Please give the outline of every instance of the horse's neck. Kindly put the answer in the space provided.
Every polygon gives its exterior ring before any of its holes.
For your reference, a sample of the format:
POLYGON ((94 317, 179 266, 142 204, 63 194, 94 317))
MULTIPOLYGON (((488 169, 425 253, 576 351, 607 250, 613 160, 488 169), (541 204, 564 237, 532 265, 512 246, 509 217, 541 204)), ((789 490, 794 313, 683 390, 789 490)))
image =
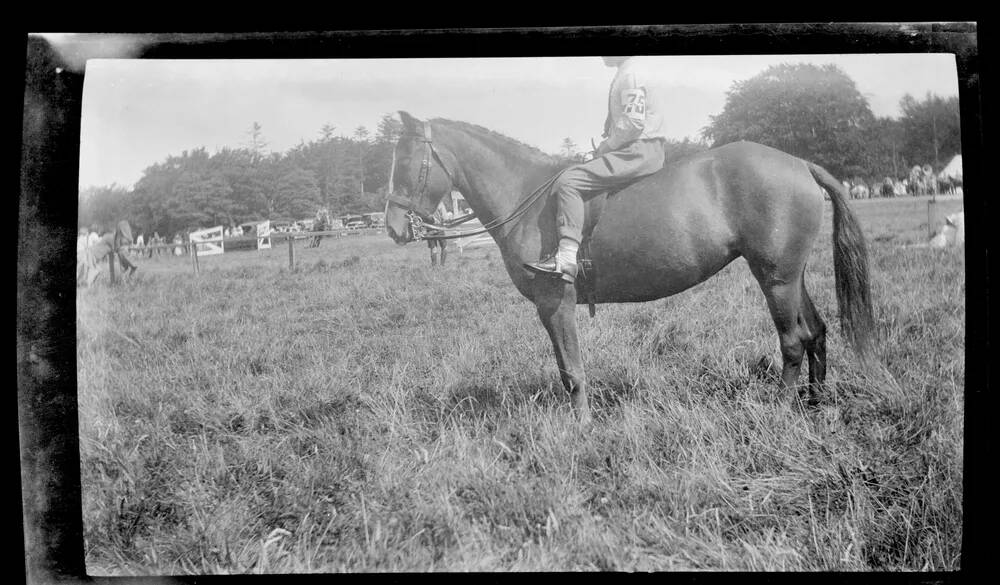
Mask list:
MULTIPOLYGON (((481 142, 455 144, 451 151, 458 161, 461 171, 459 189, 477 216, 484 224, 506 218, 515 210, 519 203, 541 185, 558 170, 558 165, 529 160, 528 156, 513 166, 509 164, 510 158, 502 153, 492 151, 487 145, 481 142)), ((495 235, 505 234, 510 230, 508 226, 500 229, 495 235)), ((524 221, 536 214, 535 210, 519 220, 524 221)))

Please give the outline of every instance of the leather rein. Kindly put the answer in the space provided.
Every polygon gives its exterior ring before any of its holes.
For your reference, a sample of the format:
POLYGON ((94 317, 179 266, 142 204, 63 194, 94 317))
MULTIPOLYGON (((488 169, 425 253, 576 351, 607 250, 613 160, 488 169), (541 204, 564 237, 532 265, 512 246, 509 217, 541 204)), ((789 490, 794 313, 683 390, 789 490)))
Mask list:
MULTIPOLYGON (((407 210, 406 216, 409 222, 414 241, 427 240, 443 240, 469 237, 487 233, 519 218, 539 199, 562 172, 561 170, 524 198, 505 218, 494 220, 483 225, 481 229, 468 230, 453 234, 429 233, 428 230, 442 231, 474 219, 476 214, 470 213, 439 224, 424 221, 416 211, 413 199, 406 198, 391 192, 387 199, 387 204, 392 203, 407 210)), ((423 123, 423 135, 413 134, 403 134, 421 141, 425 144, 424 155, 418 177, 418 190, 416 199, 421 199, 426 190, 431 167, 435 159, 454 187, 454 179, 435 148, 431 136, 431 129, 429 123, 423 123)), ((393 171, 395 167, 395 149, 393 155, 393 171)))

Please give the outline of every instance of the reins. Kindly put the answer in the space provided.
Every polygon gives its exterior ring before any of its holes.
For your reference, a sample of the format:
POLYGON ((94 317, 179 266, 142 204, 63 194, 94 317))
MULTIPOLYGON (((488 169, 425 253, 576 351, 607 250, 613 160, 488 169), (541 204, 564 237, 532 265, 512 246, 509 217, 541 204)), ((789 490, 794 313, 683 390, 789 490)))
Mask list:
MULTIPOLYGON (((519 203, 517 207, 506 218, 498 219, 483 225, 483 228, 479 229, 464 231, 454 234, 430 234, 422 232, 414 232, 414 236, 417 240, 424 239, 440 240, 461 238, 484 234, 518 219, 527 212, 530 208, 546 191, 562 172, 562 170, 554 175, 519 203)), ((449 229, 456 225, 466 222, 476 217, 476 213, 471 213, 441 225, 424 222, 418 217, 416 218, 424 229, 441 230, 449 229)), ((411 216, 411 222, 415 219, 411 216)))

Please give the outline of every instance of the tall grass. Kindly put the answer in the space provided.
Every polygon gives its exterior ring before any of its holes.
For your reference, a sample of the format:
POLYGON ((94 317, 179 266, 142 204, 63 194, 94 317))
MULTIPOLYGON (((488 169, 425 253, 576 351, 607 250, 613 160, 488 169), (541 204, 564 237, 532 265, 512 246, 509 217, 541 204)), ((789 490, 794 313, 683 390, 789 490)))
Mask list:
MULTIPOLYGON (((635 305, 601 305, 595 319, 578 312, 596 422, 584 431, 575 426, 546 337, 532 307, 511 286, 495 247, 453 253, 444 268, 431 270, 425 246, 400 248, 375 236, 327 240, 319 250, 299 247, 294 271, 283 248, 206 258, 197 277, 183 258, 143 260, 138 279, 124 285, 79 291, 77 321, 83 512, 89 573, 132 574, 514 570, 955 570, 961 565, 964 365, 964 267, 962 251, 902 247, 923 239, 926 208, 912 201, 852 202, 870 238, 880 368, 862 372, 835 326, 831 326, 829 384, 818 408, 802 410, 776 385, 781 356, 761 292, 741 259, 705 283, 673 298, 635 305)), ((809 291, 828 324, 837 322, 828 224, 806 272, 809 291)))

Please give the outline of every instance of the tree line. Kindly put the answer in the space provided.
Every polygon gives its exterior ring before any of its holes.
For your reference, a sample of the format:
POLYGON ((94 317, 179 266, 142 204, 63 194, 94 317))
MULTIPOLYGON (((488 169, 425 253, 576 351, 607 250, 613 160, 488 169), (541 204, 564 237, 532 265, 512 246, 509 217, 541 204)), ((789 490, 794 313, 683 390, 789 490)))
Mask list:
POLYGON ((938 173, 961 149, 960 115, 958 97, 943 98, 929 93, 920 101, 907 93, 900 102, 901 115, 898 119, 874 116, 868 102, 848 75, 835 65, 781 64, 769 68, 752 78, 735 83, 728 93, 724 108, 702 132, 704 139, 716 146, 739 140, 755 141, 820 164, 840 179, 880 180, 884 178, 903 179, 914 165, 929 165, 938 173))
MULTIPOLYGON (((320 128, 317 139, 301 143, 283 153, 268 152, 263 129, 255 122, 248 132, 248 142, 241 148, 224 148, 211 154, 202 148, 182 152, 148 167, 132 189, 116 185, 88 188, 81 193, 80 224, 110 226, 120 219, 128 219, 140 231, 170 234, 213 225, 232 225, 263 219, 300 219, 313 216, 321 206, 335 215, 380 211, 384 205, 393 149, 402 124, 389 113, 380 119, 373 137, 363 125, 346 137, 329 123, 320 128)), ((757 141, 822 165, 840 179, 904 178, 912 166, 930 164, 937 172, 961 151, 958 97, 944 98, 929 94, 921 101, 907 94, 900 102, 900 118, 876 117, 853 80, 834 65, 784 64, 770 67, 754 77, 732 84, 722 112, 712 118, 697 140, 667 141, 667 161, 737 140, 757 141)), ((567 162, 584 161, 584 153, 567 137, 557 155, 567 162)))
POLYGON ((122 218, 129 220, 140 231, 165 235, 216 225, 238 225, 247 221, 272 220, 297 220, 314 216, 319 208, 326 208, 335 215, 356 214, 380 210, 384 204, 393 147, 401 130, 401 123, 387 113, 380 121, 374 136, 363 126, 356 128, 350 136, 338 135, 334 126, 327 124, 320 128, 318 137, 310 142, 303 141, 284 152, 268 152, 263 128, 256 122, 250 128, 246 145, 238 148, 223 148, 214 153, 198 148, 173 155, 145 169, 140 179, 131 189, 117 185, 91 187, 81 192, 79 219, 81 226, 99 225, 106 228, 122 218))

